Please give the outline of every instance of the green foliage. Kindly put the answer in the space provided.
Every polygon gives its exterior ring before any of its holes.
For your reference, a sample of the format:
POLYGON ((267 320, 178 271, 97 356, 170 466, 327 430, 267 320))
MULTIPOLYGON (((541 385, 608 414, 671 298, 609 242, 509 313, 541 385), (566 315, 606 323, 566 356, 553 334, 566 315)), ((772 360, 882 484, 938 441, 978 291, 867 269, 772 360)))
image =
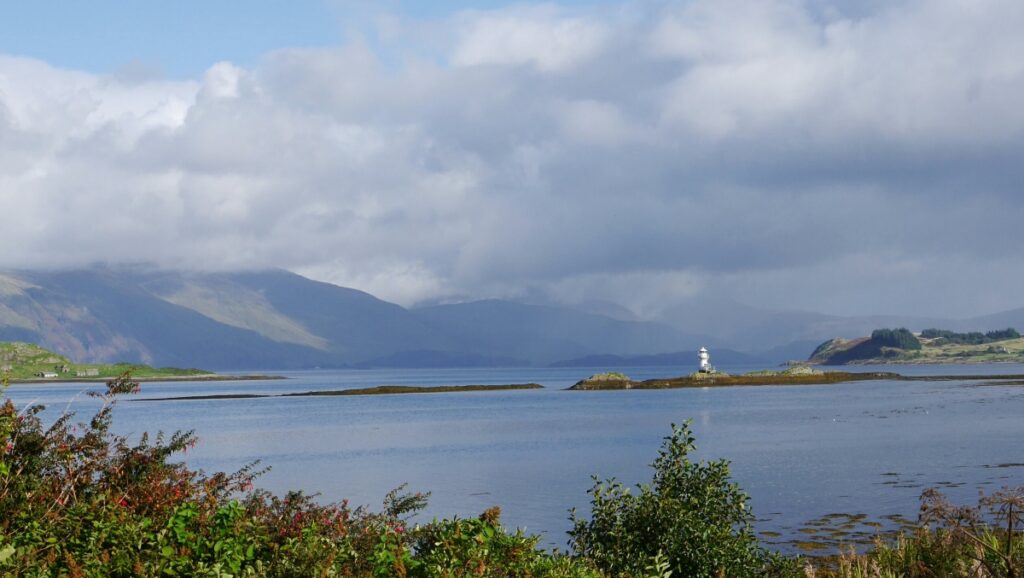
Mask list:
POLYGON ((1020 338, 1019 332, 1013 328, 1008 328, 1004 330, 996 330, 985 333, 977 332, 959 333, 947 330, 937 329, 932 328, 922 331, 921 336, 928 339, 939 339, 939 344, 951 344, 978 345, 1007 340, 1020 338))
POLYGON ((610 380, 629 381, 630 379, 628 376, 620 372, 608 371, 610 372, 606 372, 595 374, 588 378, 590 380, 597 381, 610 380))
POLYGON ((747 503, 748 498, 731 479, 728 461, 694 462, 688 458, 695 448, 695 440, 686 421, 682 426, 674 426, 652 466, 654 473, 652 483, 640 485, 636 494, 614 480, 603 482, 596 480, 591 491, 591 519, 581 519, 572 511, 573 528, 570 532, 572 547, 577 556, 592 560, 600 570, 611 576, 628 577, 647 576, 652 563, 657 568, 663 556, 668 565, 661 572, 669 570, 675 575, 695 578, 725 576, 737 578, 762 575, 776 567, 776 560, 759 546, 752 528, 753 516, 747 503))
POLYGON ((899 328, 897 329, 877 329, 872 332, 870 342, 880 348, 883 347, 888 347, 906 350, 920 350, 922 346, 920 342, 912 332, 905 328, 899 328))
POLYGON ((811 358, 829 364, 843 364, 851 362, 882 357, 891 358, 906 357, 922 349, 922 345, 915 335, 906 328, 890 329, 883 328, 874 330, 869 339, 861 339, 850 342, 842 340, 830 340, 818 346, 812 354, 811 358))
POLYGON ((600 578, 600 574, 583 562, 558 555, 547 555, 537 550, 538 536, 525 536, 520 530, 513 533, 504 532, 499 523, 500 510, 496 507, 484 512, 478 519, 453 519, 433 522, 417 532, 416 555, 409 576, 424 577, 439 576, 454 577, 524 577, 600 578))
POLYGON ((428 496, 399 488, 387 493, 381 513, 349 508, 348 503, 320 505, 310 496, 295 491, 280 497, 254 488, 255 464, 234 473, 202 474, 168 459, 195 444, 192 432, 142 437, 135 445, 110 431, 112 412, 117 396, 138 392, 138 385, 126 374, 108 383, 101 408, 88 422, 72 425, 73 415, 63 415, 47 428, 40 419, 40 405, 19 409, 7 398, 0 407, 0 575, 107 577, 149 576, 268 577, 321 576, 385 577, 402 576, 486 576, 552 578, 601 578, 586 561, 537 551, 537 537, 508 533, 499 526, 496 510, 476 520, 438 521, 422 529, 409 529, 409 517, 424 508, 428 496))
POLYGON ((155 368, 150 366, 123 362, 112 364, 83 364, 75 363, 67 358, 34 344, 17 342, 0 342, 0 367, 8 367, 7 373, 10 378, 22 380, 36 378, 38 373, 54 373, 61 379, 93 378, 98 379, 115 379, 127 372, 138 378, 195 376, 211 374, 206 370, 191 368, 186 369, 170 367, 155 368))
POLYGON ((955 506, 936 490, 927 490, 922 496, 920 526, 912 534, 900 534, 894 542, 888 543, 879 539, 872 550, 863 554, 850 551, 839 556, 833 568, 812 569, 807 575, 823 578, 926 578, 939 577, 1018 578, 1024 575, 1024 537, 1019 526, 1024 519, 1024 487, 1013 489, 1004 489, 982 497, 977 507, 955 506))

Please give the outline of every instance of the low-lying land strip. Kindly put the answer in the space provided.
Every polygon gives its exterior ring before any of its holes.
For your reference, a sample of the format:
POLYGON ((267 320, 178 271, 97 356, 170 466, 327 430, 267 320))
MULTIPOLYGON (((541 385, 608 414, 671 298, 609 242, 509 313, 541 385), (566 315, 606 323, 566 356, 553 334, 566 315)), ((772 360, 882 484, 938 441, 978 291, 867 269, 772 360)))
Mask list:
POLYGON ((335 396, 380 395, 426 393, 441 393, 456 392, 543 389, 542 385, 535 383, 526 384, 435 386, 378 386, 374 387, 337 390, 312 391, 280 394, 219 394, 136 399, 132 401, 208 400, 296 397, 335 396))
POLYGON ((575 390, 659 389, 753 385, 816 385, 845 382, 887 379, 899 379, 901 375, 890 372, 825 372, 804 367, 796 367, 781 371, 758 371, 740 375, 732 375, 724 372, 712 373, 695 373, 685 376, 635 381, 620 373, 597 374, 578 382, 568 389, 575 390))
POLYGON ((969 381, 984 380, 993 384, 1015 384, 1024 379, 1023 375, 956 375, 906 376, 893 372, 866 372, 822 371, 804 366, 799 366, 780 371, 757 371, 739 375, 732 375, 725 373, 694 373, 687 376, 636 381, 623 374, 613 372, 594 375, 578 382, 568 389, 585 391, 635 389, 659 389, 773 385, 819 385, 861 381, 887 380, 910 381, 969 381))
POLYGON ((73 362, 67 357, 53 352, 34 344, 15 342, 0 342, 0 375, 6 376, 11 383, 57 383, 80 382, 105 382, 127 373, 131 374, 133 379, 140 382, 163 381, 227 381, 285 379, 280 376, 256 375, 225 375, 195 368, 152 367, 147 365, 126 363, 102 364, 86 364, 73 362))

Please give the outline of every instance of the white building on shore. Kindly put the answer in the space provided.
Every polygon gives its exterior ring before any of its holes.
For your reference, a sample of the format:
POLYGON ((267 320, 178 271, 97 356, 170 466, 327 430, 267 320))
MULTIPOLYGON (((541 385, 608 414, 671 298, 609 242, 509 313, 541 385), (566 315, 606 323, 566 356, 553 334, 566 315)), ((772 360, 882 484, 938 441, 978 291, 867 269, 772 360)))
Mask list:
POLYGON ((710 363, 710 355, 706 347, 702 347, 698 350, 699 372, 704 373, 713 373, 714 369, 710 363))

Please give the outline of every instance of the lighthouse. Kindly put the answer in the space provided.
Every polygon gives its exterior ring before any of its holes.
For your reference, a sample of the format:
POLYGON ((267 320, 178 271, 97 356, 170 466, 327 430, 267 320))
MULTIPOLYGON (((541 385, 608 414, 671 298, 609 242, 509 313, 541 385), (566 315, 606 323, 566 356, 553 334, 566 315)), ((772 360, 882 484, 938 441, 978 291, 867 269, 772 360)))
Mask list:
POLYGON ((712 373, 713 369, 710 363, 710 356, 708 351, 706 347, 701 347, 698 351, 699 368, 699 372, 704 373, 712 373))

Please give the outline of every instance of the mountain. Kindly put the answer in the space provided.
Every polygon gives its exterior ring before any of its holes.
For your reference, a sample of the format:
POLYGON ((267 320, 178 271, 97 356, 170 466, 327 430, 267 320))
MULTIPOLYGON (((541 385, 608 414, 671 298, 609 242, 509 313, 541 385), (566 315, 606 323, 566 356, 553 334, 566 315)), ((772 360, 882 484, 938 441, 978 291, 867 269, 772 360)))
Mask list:
POLYGON ((121 360, 156 365, 220 368, 294 368, 322 364, 332 359, 324 352, 301 345, 273 340, 257 332, 222 323, 198 312, 167 301, 145 289, 143 282, 149 275, 126 270, 98 269, 87 271, 22 272, 0 276, 0 284, 6 288, 0 292, 0 340, 30 341, 83 362, 116 362, 121 360))
POLYGON ((473 352, 498 351, 513 357, 531 360, 535 363, 549 364, 560 360, 594 354, 638 355, 678 350, 681 346, 698 347, 703 338, 683 333, 666 325, 650 322, 626 321, 567 308, 493 300, 484 300, 466 303, 431 306, 412 310, 418 317, 447 334, 461 338, 473 352))
POLYGON ((11 271, 0 273, 0 340, 33 342, 84 362, 132 361, 154 365, 199 366, 214 369, 279 369, 321 367, 435 367, 546 364, 562 359, 594 354, 634 355, 666 352, 694 346, 701 340, 662 324, 623 320, 563 307, 530 305, 505 301, 484 301, 408 309, 376 298, 364 292, 311 280, 282 270, 236 273, 203 273, 159 270, 145 267, 100 267, 73 271, 11 271))
MULTIPOLYGON (((989 331, 1005 329, 1010 327, 1024 329, 1024 308, 1019 308, 993 314, 957 321, 950 325, 949 329, 954 329, 960 331, 989 331)), ((935 327, 943 329, 948 327, 935 327)))
POLYGON ((155 365, 234 369, 290 369, 320 367, 466 367, 546 365, 598 356, 615 356, 648 362, 639 357, 694 350, 703 344, 725 354, 728 349, 745 352, 771 363, 805 358, 825 339, 863 335, 878 327, 893 327, 986 330, 1024 326, 1024 308, 966 320, 882 316, 840 317, 807 312, 758 309, 723 299, 698 298, 667 311, 664 322, 639 321, 623 308, 602 301, 573 306, 488 300, 404 308, 361 291, 311 280, 287 271, 216 273, 171 271, 140 267, 103 267, 66 271, 0 271, 0 341, 33 342, 82 362, 105 363, 125 361, 155 365))

